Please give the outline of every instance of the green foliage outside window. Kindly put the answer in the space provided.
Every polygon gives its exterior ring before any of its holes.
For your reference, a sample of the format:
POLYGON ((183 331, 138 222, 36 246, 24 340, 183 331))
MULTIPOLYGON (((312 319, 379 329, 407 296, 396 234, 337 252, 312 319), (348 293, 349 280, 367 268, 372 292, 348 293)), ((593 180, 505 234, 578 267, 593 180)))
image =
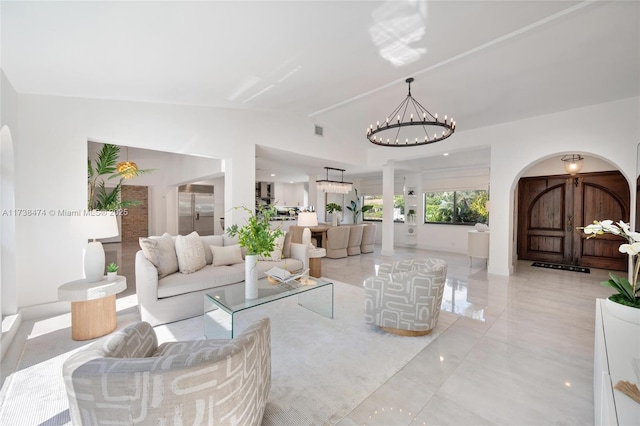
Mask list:
MULTIPOLYGON (((363 198, 363 206, 371 205, 371 209, 364 213, 364 220, 382 221, 383 217, 383 199, 382 195, 365 195, 363 198)), ((394 220, 404 220, 404 212, 405 204, 404 195, 394 195, 394 220)))
POLYGON ((486 209, 486 202, 488 199, 487 191, 481 190, 469 190, 467 191, 452 191, 432 192, 424 194, 425 212, 425 223, 445 223, 464 224, 487 223, 488 213, 486 209))
POLYGON ((381 195, 365 195, 363 198, 363 206, 371 206, 368 211, 364 212, 363 215, 364 220, 372 220, 381 221, 383 217, 383 201, 381 195))

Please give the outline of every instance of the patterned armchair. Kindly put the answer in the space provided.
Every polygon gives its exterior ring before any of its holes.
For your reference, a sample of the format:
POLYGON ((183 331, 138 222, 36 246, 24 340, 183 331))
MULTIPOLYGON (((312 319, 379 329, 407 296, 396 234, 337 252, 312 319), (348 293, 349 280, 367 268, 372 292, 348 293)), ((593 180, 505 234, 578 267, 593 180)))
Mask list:
POLYGON ((365 295, 365 323, 376 325, 388 332, 408 336, 422 336, 430 333, 437 325, 446 277, 447 265, 444 260, 436 259, 420 259, 399 261, 389 264, 380 265, 376 276, 369 277, 364 281, 365 295))
POLYGON ((270 387, 271 373, 270 324, 267 318, 258 321, 233 340, 203 340, 157 344, 157 338, 152 327, 147 322, 139 322, 94 343, 87 348, 73 355, 64 363, 63 374, 69 400, 71 420, 74 425, 131 424, 201 424, 256 425, 261 423, 270 387))

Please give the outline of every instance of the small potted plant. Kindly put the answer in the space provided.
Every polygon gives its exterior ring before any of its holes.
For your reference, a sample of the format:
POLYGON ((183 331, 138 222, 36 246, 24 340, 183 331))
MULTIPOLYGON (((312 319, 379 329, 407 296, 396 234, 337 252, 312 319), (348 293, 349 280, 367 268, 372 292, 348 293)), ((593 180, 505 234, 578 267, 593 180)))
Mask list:
POLYGON ((118 266, 115 262, 111 262, 106 268, 107 272, 107 280, 110 281, 115 281, 117 276, 118 266))
POLYGON ((407 215, 407 219, 409 224, 414 224, 415 222, 415 215, 416 213, 414 209, 409 209, 407 215))
POLYGON ((257 281, 258 277, 257 262, 258 256, 269 256, 273 250, 276 238, 285 234, 280 228, 272 229, 269 222, 276 214, 275 209, 271 208, 259 207, 256 213, 245 207, 234 207, 234 210, 241 209, 245 210, 248 214, 247 223, 243 226, 233 225, 226 230, 227 235, 233 237, 237 236, 239 245, 247 249, 247 253, 245 256, 245 299, 256 299, 258 296, 258 286, 257 281))
POLYGON ((340 221, 340 216, 342 211, 342 207, 339 204, 335 203, 328 203, 326 206, 326 211, 332 215, 332 226, 337 226, 340 221))

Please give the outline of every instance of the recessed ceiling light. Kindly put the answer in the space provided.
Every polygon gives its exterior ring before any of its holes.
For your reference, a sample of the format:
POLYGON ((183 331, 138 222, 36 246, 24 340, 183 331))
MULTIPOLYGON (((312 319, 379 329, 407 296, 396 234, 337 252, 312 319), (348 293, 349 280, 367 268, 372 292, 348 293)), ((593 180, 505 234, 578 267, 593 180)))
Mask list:
POLYGON ((443 156, 447 156, 450 154, 448 153, 443 153, 443 156))
POLYGON ((272 173, 273 174, 270 174, 271 177, 275 177, 276 175, 272 173))
POLYGON ((290 180, 290 184, 293 184, 295 182, 291 181, 290 180))

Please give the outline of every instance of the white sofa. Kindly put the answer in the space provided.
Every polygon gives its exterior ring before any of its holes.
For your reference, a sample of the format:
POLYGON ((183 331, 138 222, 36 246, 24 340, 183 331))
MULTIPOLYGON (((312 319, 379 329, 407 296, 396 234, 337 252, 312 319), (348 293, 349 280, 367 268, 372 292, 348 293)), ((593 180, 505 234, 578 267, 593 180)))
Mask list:
MULTIPOLYGON (((163 270, 164 265, 157 265, 148 259, 143 250, 136 252, 135 265, 136 290, 141 319, 154 326, 202 315, 204 303, 204 295, 214 288, 244 281, 245 271, 244 262, 216 266, 210 246, 225 247, 237 245, 237 239, 219 235, 212 236, 199 236, 205 251, 206 265, 197 271, 189 273, 173 272, 166 275, 159 273, 158 266, 163 270)), ((282 261, 258 260, 259 278, 267 277, 265 272, 273 267, 285 268, 291 272, 306 270, 308 266, 309 252, 308 246, 290 242, 290 236, 285 236, 282 248, 282 261)), ((163 237, 149 237, 149 239, 159 239, 163 237)), ((172 237, 174 243, 177 237, 172 237)), ((165 239, 170 236, 165 234, 165 239)))

